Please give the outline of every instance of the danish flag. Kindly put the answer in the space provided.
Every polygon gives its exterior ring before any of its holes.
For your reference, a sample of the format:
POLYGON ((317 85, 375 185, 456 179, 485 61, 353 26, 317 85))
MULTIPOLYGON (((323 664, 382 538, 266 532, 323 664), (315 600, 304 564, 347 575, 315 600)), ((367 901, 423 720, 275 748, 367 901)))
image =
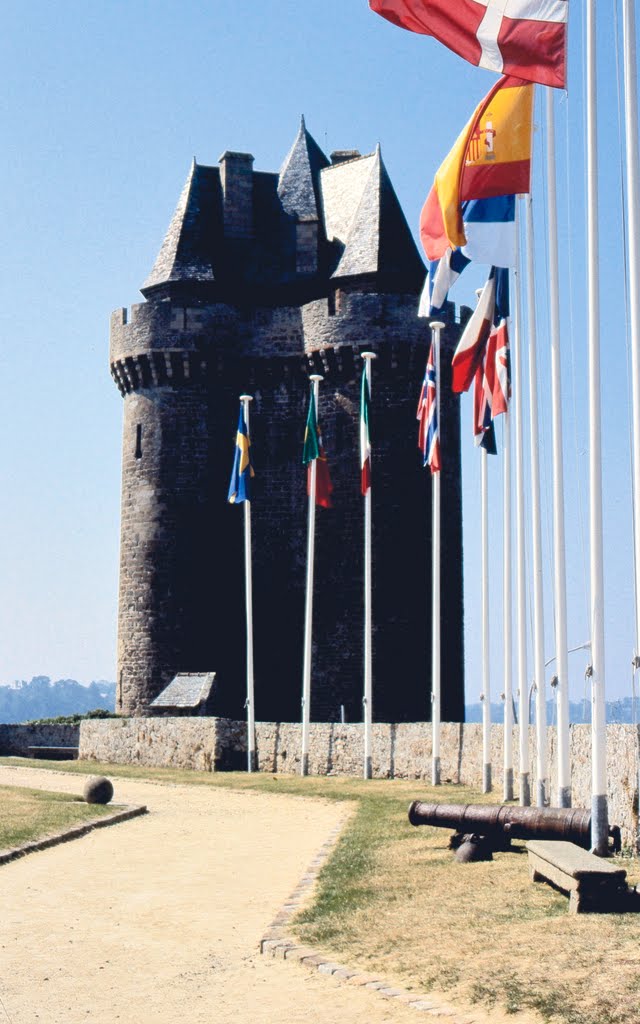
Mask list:
POLYGON ((566 81, 566 34, 569 0, 369 0, 370 8, 394 24, 414 32, 431 36, 474 65, 548 86, 564 88, 566 81))

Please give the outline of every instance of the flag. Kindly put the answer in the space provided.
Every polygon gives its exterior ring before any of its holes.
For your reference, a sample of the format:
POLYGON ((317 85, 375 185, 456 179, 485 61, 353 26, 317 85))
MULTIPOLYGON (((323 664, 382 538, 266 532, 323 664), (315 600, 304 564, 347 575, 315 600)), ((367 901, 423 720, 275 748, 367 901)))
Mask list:
POLYGON ((456 393, 468 391, 476 375, 477 370, 481 368, 492 327, 495 313, 495 271, 493 267, 488 280, 483 289, 477 305, 464 330, 452 359, 452 391, 456 393))
POLYGON ((492 267, 486 284, 480 296, 478 303, 467 324, 452 358, 452 391, 458 393, 469 390, 478 369, 482 366, 485 379, 484 387, 488 394, 493 417, 507 410, 510 393, 510 382, 509 345, 507 321, 509 314, 509 281, 507 269, 492 267))
POLYGON ((566 27, 568 16, 568 0, 369 0, 370 8, 394 24, 414 32, 431 36, 472 64, 548 86, 564 88, 566 81, 566 27))
MULTIPOLYGON (((319 425, 318 428, 318 439, 319 455, 316 464, 316 504, 326 508, 332 508, 332 504, 331 495, 333 491, 333 485, 330 476, 328 461, 324 449, 319 425)), ((307 469, 307 494, 310 494, 310 463, 307 469)))
POLYGON ((479 366, 475 374, 474 381, 473 426, 474 441, 477 446, 482 447, 490 454, 497 454, 494 424, 491 413, 491 407, 487 391, 483 367, 479 366))
POLYGON ((459 249, 453 249, 449 248, 440 260, 430 262, 429 269, 419 304, 418 317, 430 317, 442 314, 448 299, 448 293, 471 260, 459 249))
POLYGON ((479 104, 451 150, 436 173, 434 183, 421 213, 420 234, 427 257, 431 260, 441 258, 448 247, 464 247, 467 242, 461 206, 466 201, 526 193, 530 192, 533 95, 533 85, 512 77, 502 77, 479 104))
POLYGON ((515 215, 515 195, 502 195, 504 196, 470 200, 463 203, 461 207, 462 220, 466 243, 461 252, 462 256, 468 260, 502 268, 516 266, 517 242, 515 215))
POLYGON ((363 367, 361 389, 360 424, 360 446, 361 468, 361 492, 364 497, 369 492, 371 485, 371 452, 370 429, 370 395, 365 365, 363 367))
POLYGON ((333 486, 330 477, 328 464, 316 415, 316 409, 313 383, 311 387, 310 401, 305 431, 302 462, 307 465, 307 494, 310 494, 311 463, 316 461, 316 504, 328 508, 332 507, 331 496, 333 486))
POLYGON ((250 500, 250 480, 254 475, 250 457, 250 447, 251 443, 244 414, 244 407, 241 402, 239 417, 234 458, 228 496, 228 503, 239 503, 250 500))
POLYGON ((417 418, 419 422, 419 429, 418 446, 423 454, 423 466, 430 466, 432 474, 441 470, 437 399, 436 370, 433 347, 433 342, 430 347, 424 379, 418 405, 417 418))
POLYGON ((310 401, 305 431, 302 460, 303 464, 308 464, 314 460, 318 459, 320 453, 319 446, 314 392, 312 383, 311 388, 310 401))
POLYGON ((511 395, 510 368, 510 352, 508 330, 509 304, 509 285, 508 272, 504 270, 496 270, 495 304, 493 322, 488 342, 484 366, 485 387, 491 407, 492 420, 501 414, 507 412, 511 395))

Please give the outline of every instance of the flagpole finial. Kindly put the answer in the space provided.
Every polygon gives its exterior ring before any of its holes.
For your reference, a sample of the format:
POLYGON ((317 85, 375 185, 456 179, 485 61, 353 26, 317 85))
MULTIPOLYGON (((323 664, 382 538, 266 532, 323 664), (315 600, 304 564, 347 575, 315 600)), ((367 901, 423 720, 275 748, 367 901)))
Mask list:
POLYGON ((445 328, 445 323, 441 321, 431 321, 428 326, 433 330, 441 330, 445 328))
POLYGON ((317 374, 312 374, 309 376, 309 380, 313 382, 320 382, 324 380, 324 376, 317 374))
POLYGON ((373 352, 368 351, 366 352, 361 353, 361 357, 365 360, 372 360, 377 358, 377 354, 373 352))
POLYGON ((248 401, 249 402, 253 400, 253 396, 252 396, 248 394, 241 394, 239 397, 242 402, 248 401))

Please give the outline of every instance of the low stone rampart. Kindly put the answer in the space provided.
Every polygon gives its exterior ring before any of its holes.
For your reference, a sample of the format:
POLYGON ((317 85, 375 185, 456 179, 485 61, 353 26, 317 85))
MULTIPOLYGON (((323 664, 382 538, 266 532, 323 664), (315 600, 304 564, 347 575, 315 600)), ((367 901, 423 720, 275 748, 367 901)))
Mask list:
MULTIPOLYGON (((30 745, 79 745, 79 758, 110 763, 179 768, 204 771, 243 770, 246 766, 246 724, 223 719, 182 717, 178 718, 129 718, 85 720, 78 726, 0 725, 0 753, 25 755, 30 745)), ((638 837, 638 783, 640 771, 640 727, 628 725, 608 725, 607 730, 609 800, 610 820, 622 827, 624 845, 636 845, 638 837)), ((416 779, 416 799, 420 796, 420 782, 431 778, 431 723, 377 724, 372 727, 373 777, 416 779)), ((311 774, 361 776, 363 765, 363 740, 361 724, 311 723, 309 761, 311 774)), ((482 782, 482 725, 445 723, 441 731, 441 770, 443 783, 463 784, 480 789, 482 782)), ((300 725, 296 723, 256 723, 258 769, 264 772, 297 774, 300 770, 300 725)), ((574 806, 590 807, 591 786, 591 731, 588 725, 571 726, 572 789, 574 806)), ((498 801, 502 798, 503 728, 495 724, 490 735, 494 790, 498 801)), ((552 795, 556 788, 557 736, 555 728, 548 728, 548 752, 552 795)), ((536 793, 536 762, 535 729, 529 729, 529 756, 531 792, 536 793)), ((519 768, 519 737, 517 728, 513 735, 514 777, 517 791, 519 768)))
POLYGON ((29 746, 77 746, 79 741, 79 726, 66 724, 0 724, 0 756, 27 756, 29 746))

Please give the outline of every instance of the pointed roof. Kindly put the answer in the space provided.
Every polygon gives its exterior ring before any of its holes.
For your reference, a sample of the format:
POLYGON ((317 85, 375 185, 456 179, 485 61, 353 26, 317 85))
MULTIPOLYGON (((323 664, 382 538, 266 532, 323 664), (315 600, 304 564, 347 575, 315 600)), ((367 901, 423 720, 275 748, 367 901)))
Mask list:
POLYGON ((376 273, 399 275, 407 279, 407 283, 424 278, 425 268, 387 172, 378 145, 374 154, 328 168, 322 175, 322 180, 327 237, 341 242, 345 248, 332 277, 341 278, 376 273))
POLYGON ((198 166, 194 158, 186 182, 179 199, 168 230, 152 270, 141 289, 143 293, 159 285, 182 280, 197 281, 214 281, 214 276, 210 255, 211 245, 205 243, 211 227, 211 183, 207 180, 212 169, 198 166))
POLYGON ((306 129, 304 116, 302 116, 298 133, 292 147, 283 164, 278 181, 278 196, 285 212, 300 219, 319 219, 320 199, 319 179, 321 170, 329 165, 329 160, 306 129))

